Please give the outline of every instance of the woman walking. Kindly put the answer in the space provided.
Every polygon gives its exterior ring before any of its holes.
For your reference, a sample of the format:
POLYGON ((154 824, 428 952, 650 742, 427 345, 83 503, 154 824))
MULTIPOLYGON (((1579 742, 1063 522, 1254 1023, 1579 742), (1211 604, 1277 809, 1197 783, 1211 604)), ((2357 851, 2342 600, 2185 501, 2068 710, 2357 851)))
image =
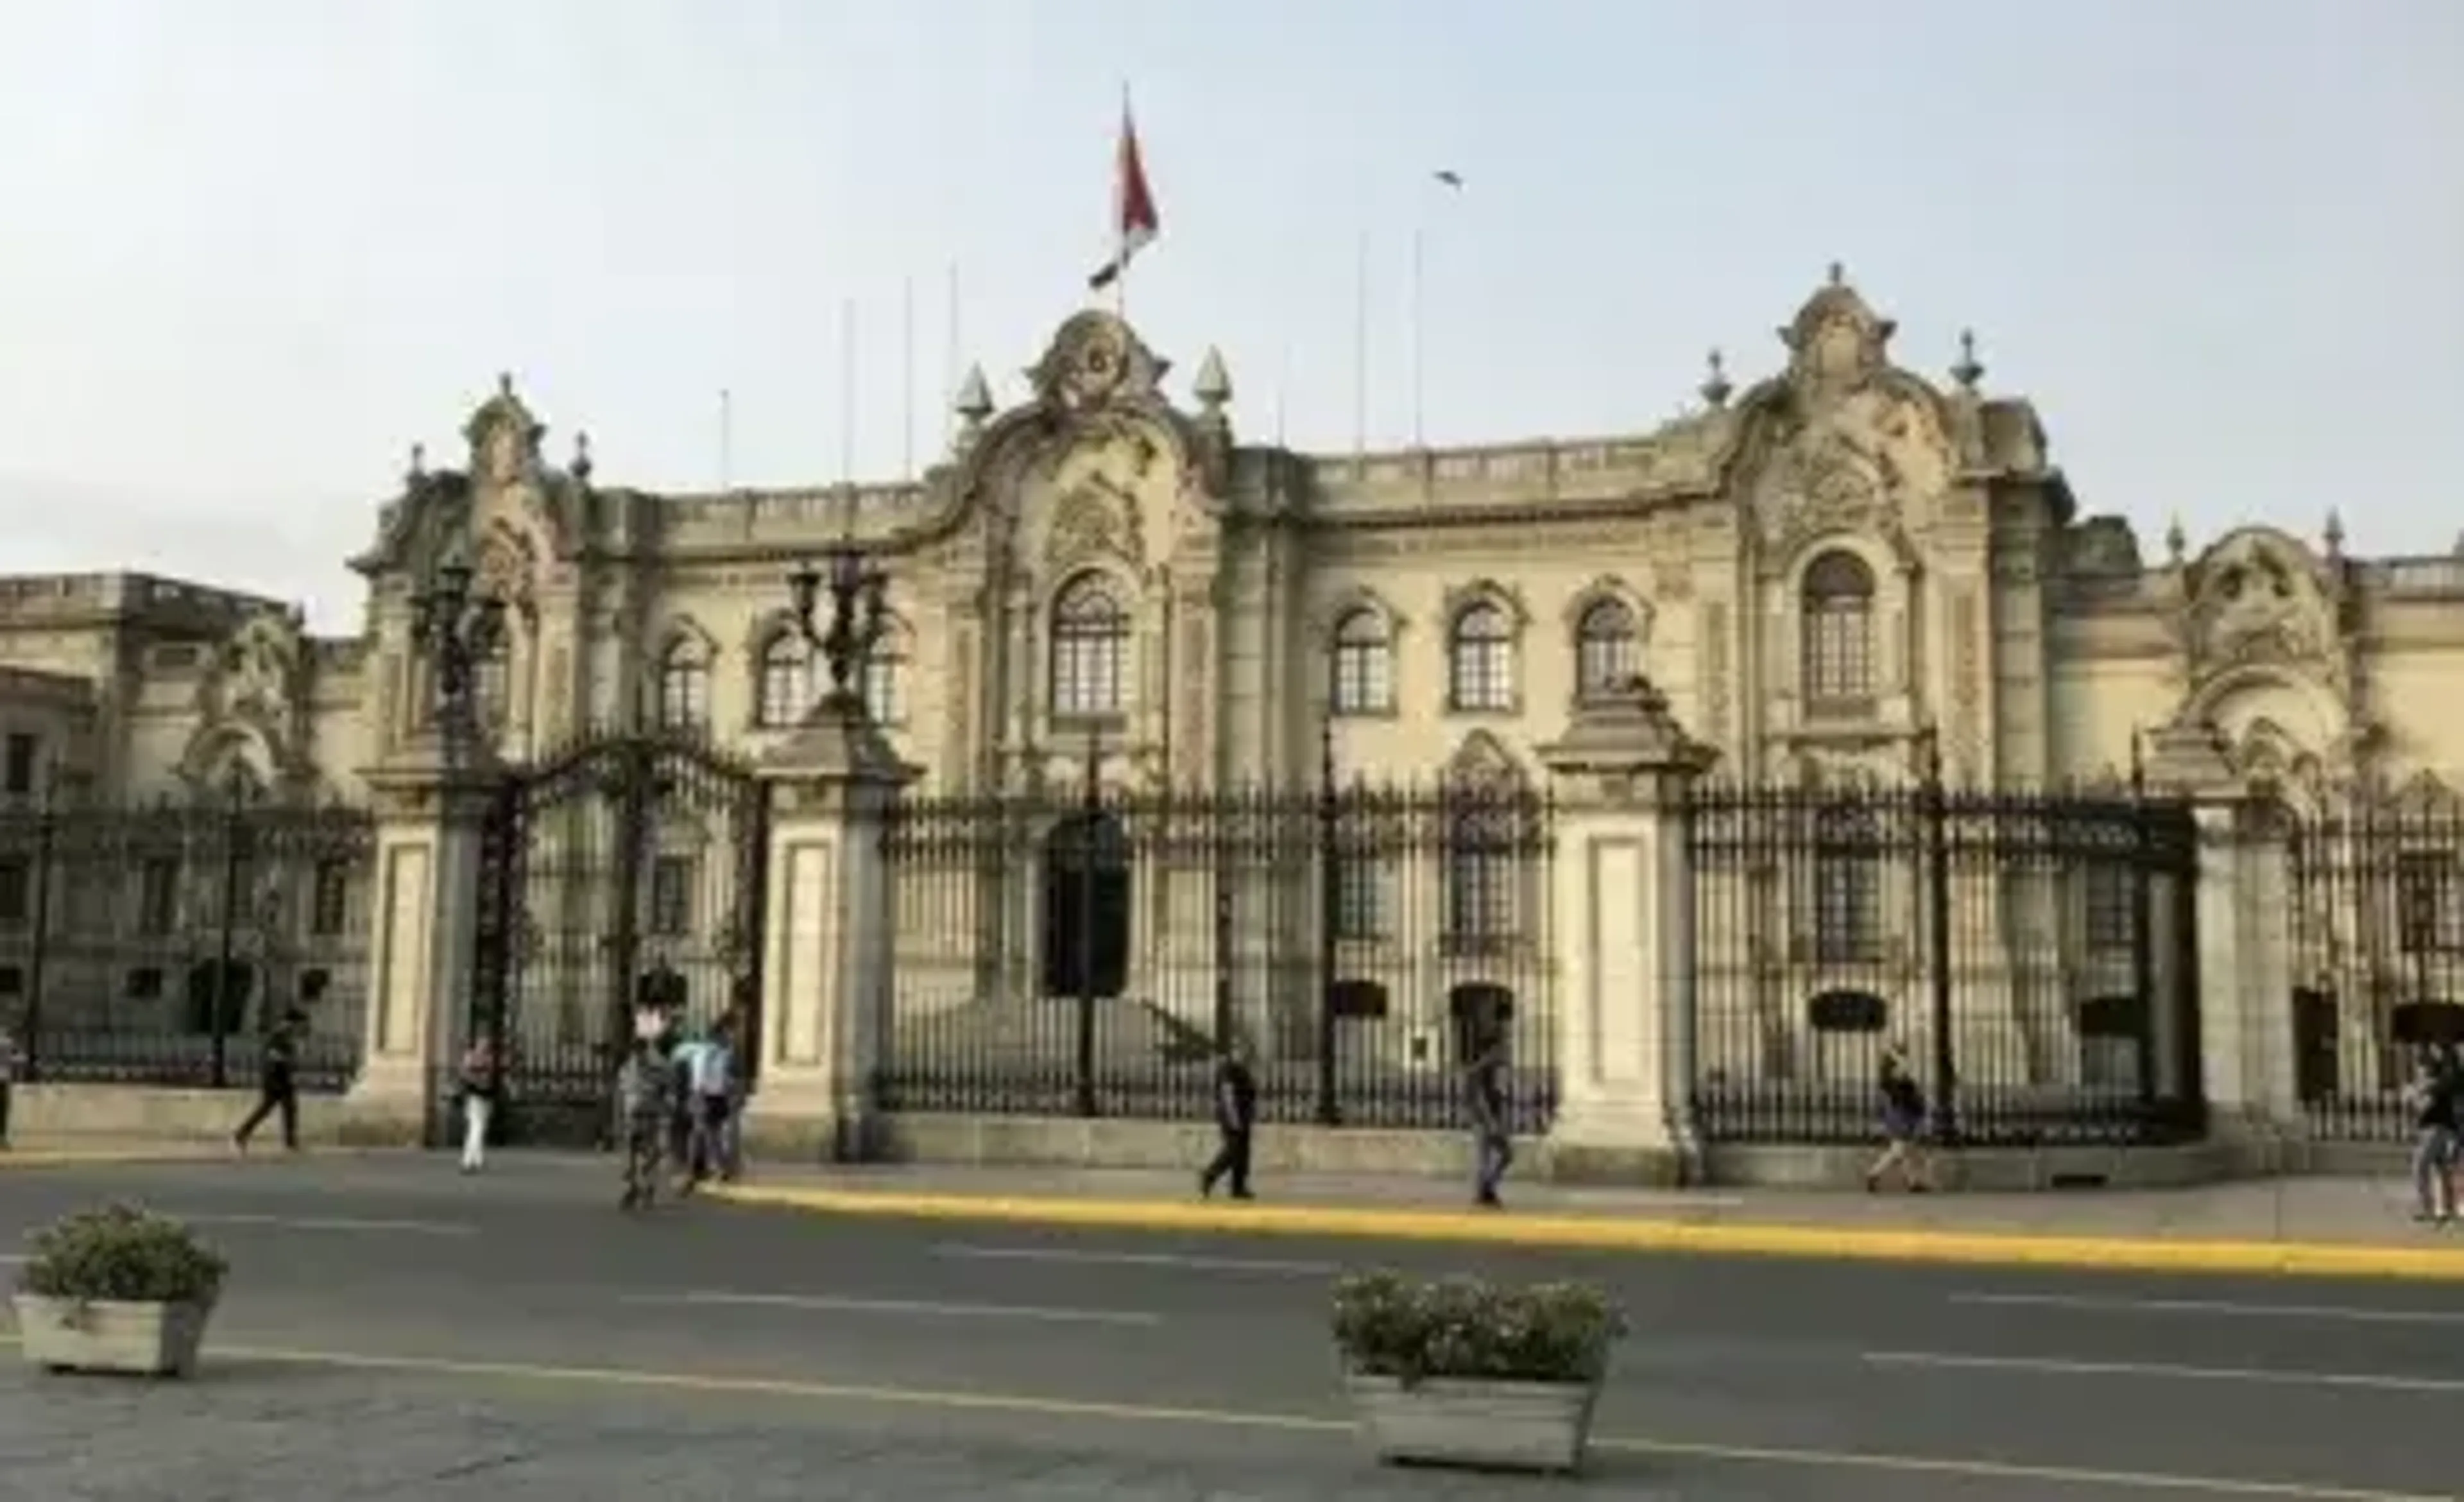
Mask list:
POLYGON ((458 1084, 462 1106, 464 1131, 459 1171, 465 1174, 476 1173, 485 1167, 486 1149, 499 1086, 499 1063, 493 1034, 483 1031, 471 1045, 461 1062, 458 1084))

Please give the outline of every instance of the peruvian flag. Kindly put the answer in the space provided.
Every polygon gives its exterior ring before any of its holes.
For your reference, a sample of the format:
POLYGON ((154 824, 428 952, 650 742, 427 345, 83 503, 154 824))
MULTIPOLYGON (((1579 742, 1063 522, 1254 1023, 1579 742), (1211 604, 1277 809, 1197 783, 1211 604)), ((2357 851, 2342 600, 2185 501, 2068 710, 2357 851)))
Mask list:
POLYGON ((1125 97, 1116 159, 1115 219, 1116 249, 1111 258, 1089 277, 1089 290, 1101 290, 1124 276, 1131 258, 1155 238, 1159 232, 1159 217, 1142 162, 1134 122, 1125 97))

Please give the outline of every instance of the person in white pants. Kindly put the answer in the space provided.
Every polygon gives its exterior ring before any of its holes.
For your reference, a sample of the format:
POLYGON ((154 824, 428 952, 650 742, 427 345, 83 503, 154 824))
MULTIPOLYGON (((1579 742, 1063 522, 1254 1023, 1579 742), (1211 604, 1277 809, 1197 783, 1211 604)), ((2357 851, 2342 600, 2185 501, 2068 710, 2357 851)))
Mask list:
POLYGON ((483 1034, 472 1044, 462 1062, 459 1084, 463 1109, 464 1132, 459 1170, 466 1174, 478 1172, 485 1164, 487 1139, 498 1086, 497 1058, 492 1036, 483 1034))

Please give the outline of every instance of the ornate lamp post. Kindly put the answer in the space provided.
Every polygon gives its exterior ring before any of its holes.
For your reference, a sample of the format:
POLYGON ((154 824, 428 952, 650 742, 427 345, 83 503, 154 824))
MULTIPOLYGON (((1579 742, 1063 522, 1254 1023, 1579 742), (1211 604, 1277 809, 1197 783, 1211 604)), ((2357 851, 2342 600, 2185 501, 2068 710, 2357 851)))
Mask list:
POLYGON ((477 723, 474 699, 478 667, 495 653, 504 637, 504 602, 491 595, 472 596, 472 569, 458 560, 441 564, 429 586, 413 596, 412 643, 415 651, 434 668, 449 755, 462 750, 465 735, 474 735, 477 723))
POLYGON ((858 676, 888 629, 887 576, 867 552, 850 541, 841 541, 825 556, 826 571, 808 561, 789 577, 794 618, 805 641, 821 652, 827 669, 830 687, 824 703, 839 712, 864 716, 870 713, 858 676), (816 623, 826 588, 828 608, 826 624, 816 623))

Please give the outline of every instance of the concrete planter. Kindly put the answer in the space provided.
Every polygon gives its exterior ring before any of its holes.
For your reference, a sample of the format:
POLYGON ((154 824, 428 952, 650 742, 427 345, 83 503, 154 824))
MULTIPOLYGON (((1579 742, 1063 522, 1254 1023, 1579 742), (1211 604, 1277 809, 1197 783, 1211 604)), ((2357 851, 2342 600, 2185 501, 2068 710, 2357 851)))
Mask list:
POLYGON ((195 1374, 210 1305, 138 1303, 60 1299, 19 1293, 13 1299, 23 1355, 31 1364, 48 1370, 187 1378, 195 1374))
POLYGON ((1362 1435, 1380 1461, 1565 1473, 1578 1471, 1585 1457, 1599 1387, 1597 1382, 1560 1383, 1429 1379, 1408 1386, 1396 1378, 1349 1373, 1345 1382, 1360 1420, 1362 1435))

